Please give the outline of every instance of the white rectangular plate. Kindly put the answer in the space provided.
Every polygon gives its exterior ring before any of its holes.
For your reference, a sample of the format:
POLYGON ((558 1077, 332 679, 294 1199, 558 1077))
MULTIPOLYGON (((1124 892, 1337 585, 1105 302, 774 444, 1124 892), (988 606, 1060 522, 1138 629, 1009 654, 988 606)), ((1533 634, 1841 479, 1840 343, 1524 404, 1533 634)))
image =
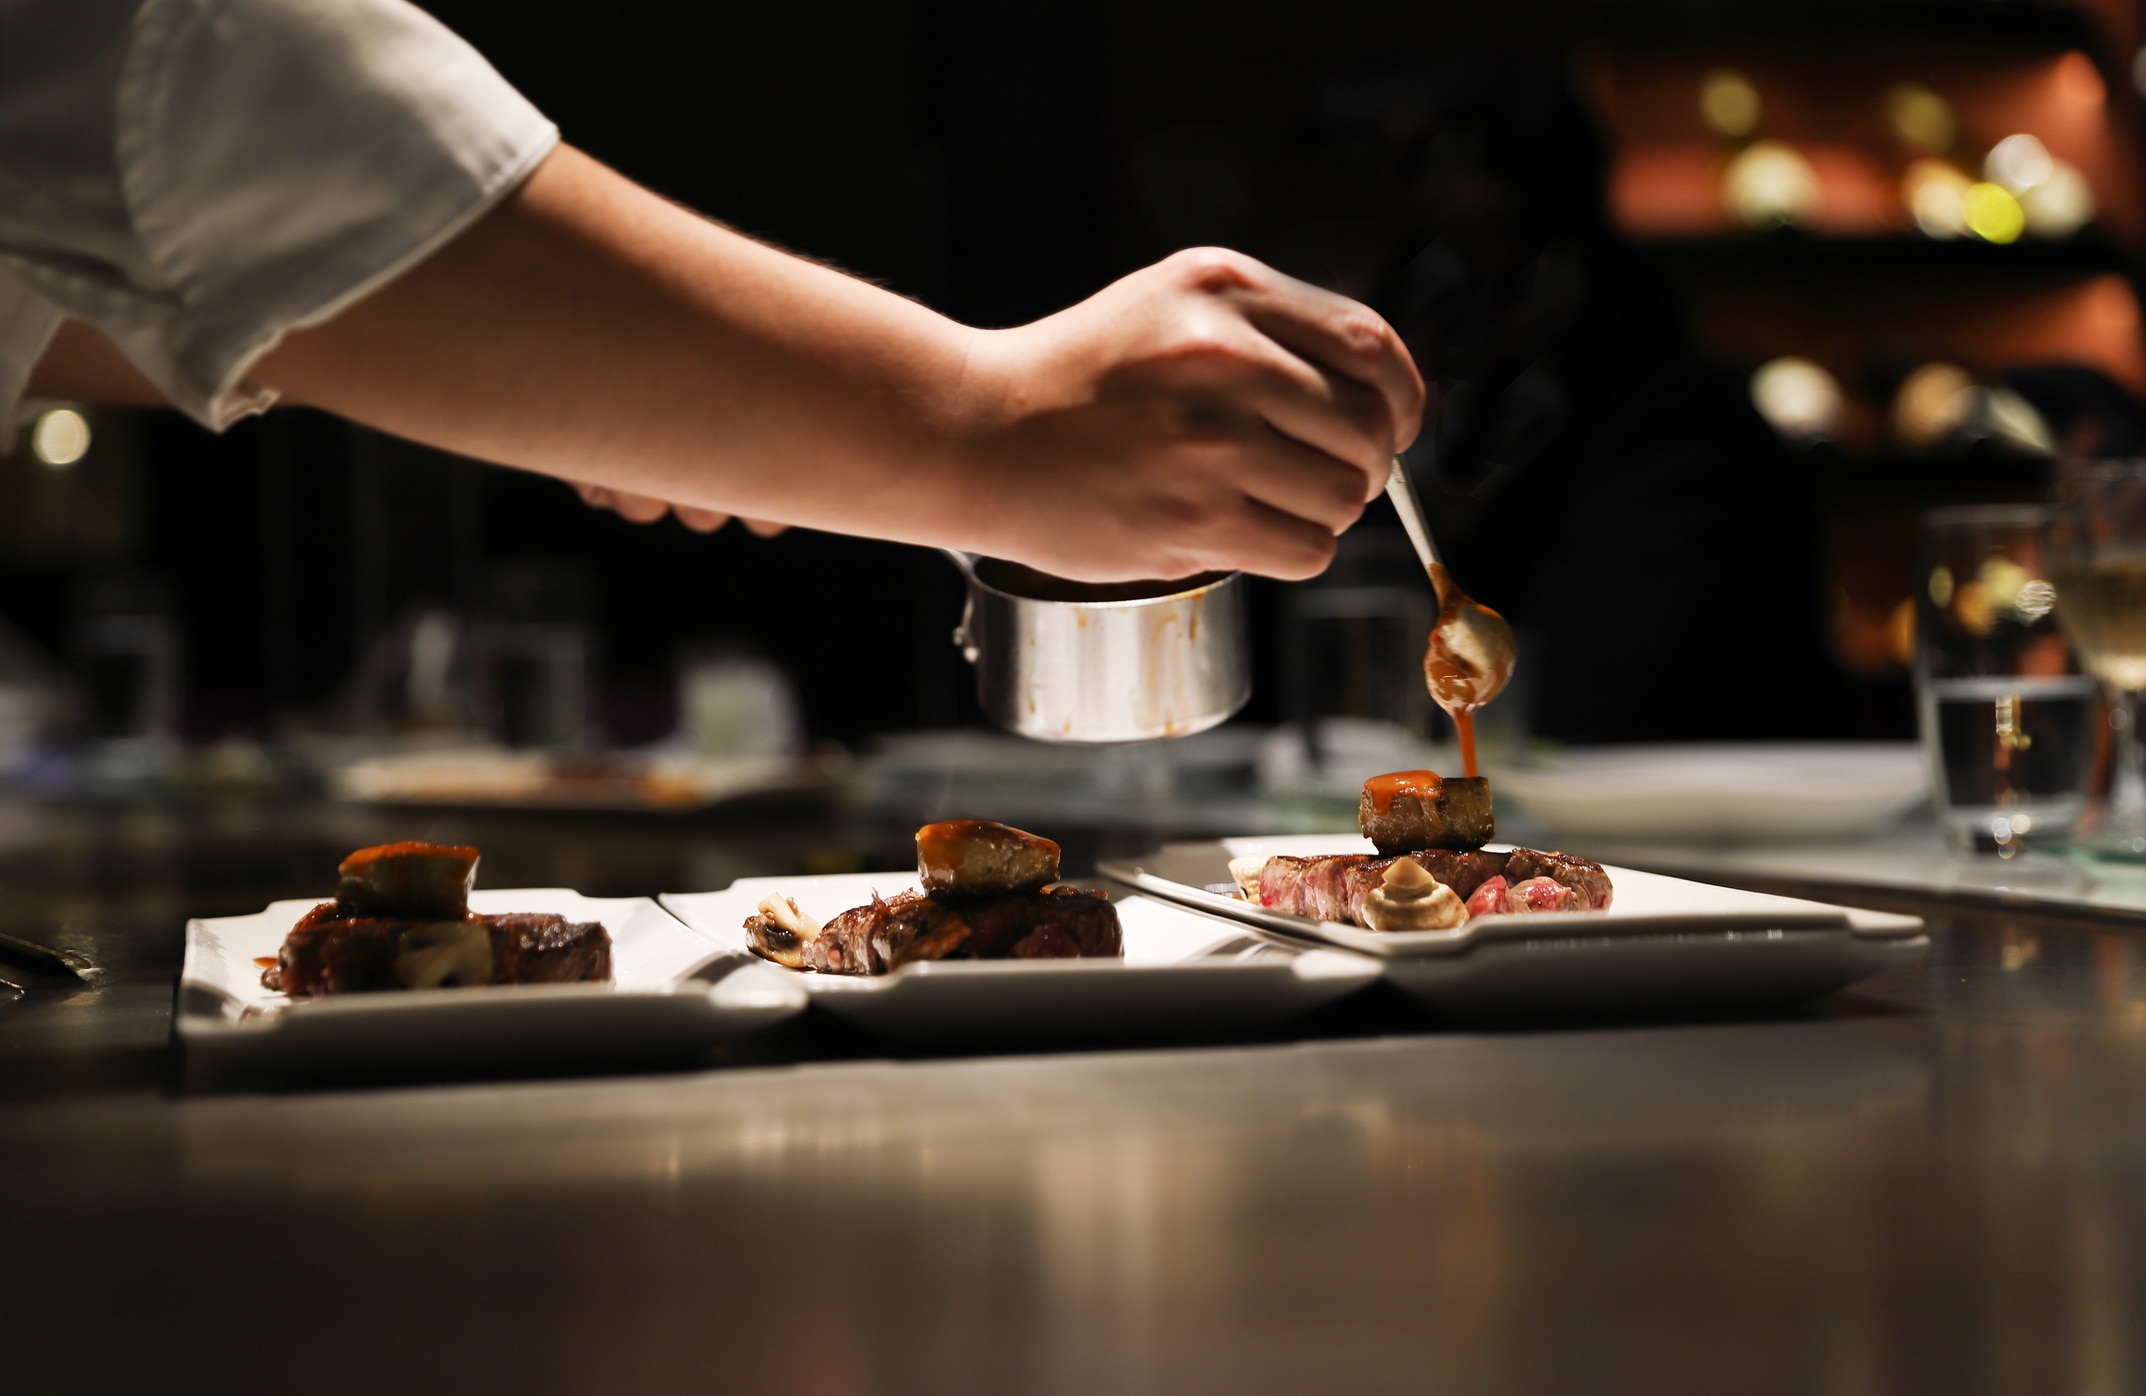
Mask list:
POLYGON ((1101 863, 1103 874, 1152 895, 1239 921, 1279 943, 1332 946, 1380 959, 1390 982, 1419 998, 1450 1009, 1617 1009, 1642 1005, 1692 1007, 1807 1000, 1923 955, 1928 945, 1920 919, 1739 890, 1621 868, 1606 868, 1615 893, 1607 911, 1478 918, 1450 931, 1383 932, 1275 913, 1214 889, 1231 884, 1227 863, 1240 856, 1313 856, 1374 851, 1361 837, 1315 836, 1243 838, 1167 846, 1152 856, 1101 863))
MULTIPOLYGON (((984 1039, 1066 1040, 1144 1039, 1175 1034, 1268 1026, 1330 1002, 1376 981, 1380 967, 1363 957, 1312 946, 1275 946, 1248 935, 1240 926, 1148 897, 1114 892, 1126 952, 1121 960, 949 961, 910 964, 884 976, 848 976, 784 971, 823 1009, 892 1039, 949 1041, 984 1039)), ((751 956, 743 923, 769 893, 781 893, 822 923, 874 895, 891 896, 917 886, 913 873, 742 879, 720 892, 666 895, 661 902, 680 919, 734 956, 751 956)))
POLYGON ((802 1011, 806 998, 783 974, 729 974, 714 982, 694 977, 719 949, 646 898, 595 899, 564 888, 475 891, 469 902, 478 913, 535 912, 602 922, 612 936, 614 980, 609 984, 510 986, 360 994, 295 1001, 261 986, 259 958, 275 956, 294 922, 321 899, 278 902, 253 915, 189 921, 175 1027, 193 1064, 241 1064, 298 1069, 500 1066, 522 1061, 598 1058, 691 1049, 775 1023, 802 1011))

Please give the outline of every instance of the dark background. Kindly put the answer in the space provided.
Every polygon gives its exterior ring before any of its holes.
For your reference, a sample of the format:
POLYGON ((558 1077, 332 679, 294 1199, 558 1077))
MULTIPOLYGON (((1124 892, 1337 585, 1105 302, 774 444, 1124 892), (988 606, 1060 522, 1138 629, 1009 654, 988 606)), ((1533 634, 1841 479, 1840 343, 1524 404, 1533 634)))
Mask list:
MULTIPOLYGON (((1576 741, 1728 736, 1902 736, 1912 729, 1903 677, 1852 677, 1825 651, 1817 487, 1748 407, 1742 364, 1700 352, 1671 279, 1608 230, 1602 211, 1603 138, 1576 93, 1569 58, 1607 36, 1673 47, 1723 33, 1800 42, 1912 42, 1990 4, 1823 5, 1079 3, 1004 5, 811 0, 770 4, 436 0, 428 7, 482 50, 579 145, 666 196, 981 325, 1012 325, 1051 311, 1180 246, 1222 242, 1373 302, 1398 324, 1444 393, 1437 439, 1411 460, 1468 586, 1523 629, 1535 730, 1576 741)), ((187 734, 272 733, 281 719, 330 705, 366 642, 421 598, 476 605, 491 573, 512 559, 568 559, 587 578, 604 649, 603 727, 618 742, 666 731, 673 658, 685 640, 728 636, 776 658, 797 678, 812 735, 854 742, 878 731, 976 721, 966 673, 947 639, 960 607, 956 573, 929 551, 798 532, 774 540, 632 525, 586 509, 558 482, 447 458, 304 412, 278 412, 213 438, 169 414, 105 420, 104 439, 136 442, 124 544, 0 562, 0 612, 57 655, 87 572, 126 564, 164 577, 187 636, 187 734)), ((1282 716, 1276 628, 1285 588, 1259 591, 1260 679, 1250 718, 1282 716)), ((2082 23, 2058 6, 2004 6, 2029 18, 1991 42, 2069 43, 2082 23)))

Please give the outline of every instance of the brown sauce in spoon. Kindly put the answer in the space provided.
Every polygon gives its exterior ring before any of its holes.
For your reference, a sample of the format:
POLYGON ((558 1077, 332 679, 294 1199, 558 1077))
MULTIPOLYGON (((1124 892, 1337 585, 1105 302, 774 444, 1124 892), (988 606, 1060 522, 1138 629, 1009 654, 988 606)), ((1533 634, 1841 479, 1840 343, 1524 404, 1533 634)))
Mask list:
POLYGON ((1514 646, 1510 628, 1496 611, 1478 604, 1459 590, 1442 564, 1433 564, 1429 573, 1441 607, 1424 658, 1425 679, 1431 696, 1453 719, 1467 777, 1479 775, 1473 713, 1496 697, 1509 680, 1514 661, 1514 646))

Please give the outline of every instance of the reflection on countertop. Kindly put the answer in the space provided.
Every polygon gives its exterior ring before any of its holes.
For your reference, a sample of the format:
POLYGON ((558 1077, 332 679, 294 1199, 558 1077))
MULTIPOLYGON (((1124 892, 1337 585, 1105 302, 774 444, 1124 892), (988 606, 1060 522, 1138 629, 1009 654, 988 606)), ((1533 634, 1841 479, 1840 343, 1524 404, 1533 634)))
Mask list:
POLYGON ((369 1336, 338 1359, 353 1390, 420 1369, 479 1372, 498 1390, 557 1385, 670 1390, 720 1375, 726 1389, 1143 1390, 1463 1389, 1633 1391, 2126 1389, 2141 1303, 2131 1260, 2146 1248, 2135 1161, 2146 1142, 2146 956, 2133 940, 1961 918, 1939 924, 1935 956, 1803 1015, 1767 1021, 1456 1034, 1426 1022, 1380 1036, 1192 1050, 925 1060, 887 1057, 621 1080, 225 1099, 116 1098, 0 1108, 0 1185, 40 1204, 19 1214, 14 1254, 32 1257, 52 1339, 26 1356, 36 1389, 137 1384, 191 1356, 242 1390, 355 1326, 369 1336), (400 1321, 438 1291, 457 1295, 453 1324, 400 1321), (200 1334, 246 1331, 243 1361, 202 1346, 200 1334), (94 1342, 123 1321, 128 1344, 94 1342))

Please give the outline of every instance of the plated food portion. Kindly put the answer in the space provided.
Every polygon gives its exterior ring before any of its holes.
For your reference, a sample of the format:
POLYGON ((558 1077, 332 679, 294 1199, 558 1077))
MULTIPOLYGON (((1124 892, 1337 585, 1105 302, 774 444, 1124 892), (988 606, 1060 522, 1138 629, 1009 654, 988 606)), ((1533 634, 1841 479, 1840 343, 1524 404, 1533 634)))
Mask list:
POLYGON ((297 998, 336 994, 488 985, 608 982, 612 976, 612 938, 601 921, 574 922, 559 914, 538 912, 474 913, 467 905, 481 854, 472 847, 403 842, 358 850, 340 864, 337 897, 306 912, 289 931, 276 957, 263 960, 262 987, 297 998))
POLYGON ((872 900, 822 923, 800 910, 794 898, 778 893, 764 897, 744 925, 751 951, 762 958, 794 970, 858 976, 887 974, 907 964, 939 960, 1121 958, 1124 950, 1117 911, 1103 893, 1057 885, 1060 847, 1052 841, 988 820, 952 820, 925 826, 917 831, 919 888, 872 900))
POLYGON ((1519 848, 1500 851, 1485 848, 1495 832, 1489 783, 1483 778, 1445 778, 1426 770, 1376 775, 1365 783, 1359 809, 1359 829, 1379 852, 1304 857, 1277 855, 1236 857, 1229 868, 1247 901, 1265 908, 1316 920, 1344 922, 1379 931, 1447 930, 1479 917, 1607 909, 1614 893, 1602 865, 1567 853, 1519 848))

